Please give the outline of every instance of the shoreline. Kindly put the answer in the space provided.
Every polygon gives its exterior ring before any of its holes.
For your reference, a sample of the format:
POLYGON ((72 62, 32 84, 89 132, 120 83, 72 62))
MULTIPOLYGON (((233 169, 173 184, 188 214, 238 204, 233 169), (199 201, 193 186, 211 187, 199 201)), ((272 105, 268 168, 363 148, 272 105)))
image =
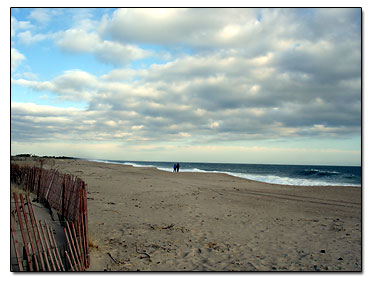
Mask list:
MULTIPOLYGON (((248 174, 232 172, 213 170, 215 171, 208 171, 195 168, 191 170, 187 169, 183 169, 179 172, 186 173, 200 173, 221 174, 228 175, 234 177, 267 184, 278 185, 296 186, 298 187, 302 186, 307 187, 316 187, 321 186, 336 187, 340 186, 362 188, 362 184, 332 184, 328 183, 326 184, 318 183, 309 185, 301 184, 296 184, 282 183, 272 182, 254 179, 252 174, 249 176, 248 174)), ((171 168, 164 168, 152 165, 145 165, 134 163, 135 161, 108 160, 85 159, 76 159, 79 160, 83 160, 91 162, 110 164, 114 164, 130 166, 136 168, 154 168, 158 170, 172 173, 171 168)), ((136 161, 139 162, 143 162, 154 163, 157 161, 136 161)), ((213 164, 224 164, 224 163, 210 163, 213 164)), ((313 165, 300 165, 303 166, 315 166, 313 165)), ((231 164, 233 165, 239 165, 237 164, 231 164)), ((337 167, 343 167, 342 165, 337 167)), ((309 182, 311 180, 305 180, 309 182)), ((167 163, 166 161, 162 163, 167 163)), ((191 161, 187 163, 192 163, 191 161)), ((202 162, 198 164, 203 164, 202 162)), ((291 166, 290 164, 286 166, 291 166)), ((295 166, 300 166, 299 164, 295 166)), ((283 176, 279 178, 284 178, 283 176)), ((232 163, 225 163, 228 164, 232 163)))
MULTIPOLYGON (((303 186, 276 185, 239 178, 224 174, 187 172, 171 173, 151 168, 141 168, 123 165, 101 163, 84 160, 55 160, 51 168, 78 176, 87 183, 89 235, 92 242, 90 271, 294 271, 362 271, 362 224, 361 217, 362 201, 362 189, 357 187, 339 186, 318 186, 314 188, 303 186)), ((50 168, 46 162, 44 168, 50 168)))

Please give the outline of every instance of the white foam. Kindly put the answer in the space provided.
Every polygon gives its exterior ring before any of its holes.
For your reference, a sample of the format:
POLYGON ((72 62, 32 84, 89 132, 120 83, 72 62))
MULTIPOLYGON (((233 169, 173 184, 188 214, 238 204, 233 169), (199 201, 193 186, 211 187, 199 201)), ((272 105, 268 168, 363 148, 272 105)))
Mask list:
POLYGON ((335 171, 317 170, 319 169, 310 169, 308 170, 304 170, 306 171, 310 171, 318 173, 334 174, 340 174, 339 172, 335 171))
POLYGON ((153 167, 158 168, 152 165, 146 165, 140 164, 129 162, 123 162, 125 163, 120 163, 120 164, 133 166, 134 167, 139 167, 144 168, 149 167, 153 167))
POLYGON ((238 177, 252 180, 257 181, 273 184, 289 185, 302 186, 360 186, 360 185, 344 183, 340 182, 330 182, 318 180, 305 179, 299 178, 295 178, 283 177, 272 175, 260 175, 252 174, 232 173, 226 172, 226 174, 227 174, 238 177))
POLYGON ((173 168, 169 168, 159 167, 155 167, 159 170, 170 172, 173 172, 173 168))
POLYGON ((101 163, 112 164, 120 164, 122 163, 112 161, 102 160, 93 159, 89 159, 88 161, 101 163))

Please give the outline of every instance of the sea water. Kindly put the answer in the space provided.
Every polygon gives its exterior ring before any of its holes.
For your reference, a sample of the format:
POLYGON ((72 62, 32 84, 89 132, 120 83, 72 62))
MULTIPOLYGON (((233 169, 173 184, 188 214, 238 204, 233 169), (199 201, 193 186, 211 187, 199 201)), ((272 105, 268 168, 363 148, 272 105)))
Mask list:
MULTIPOLYGON (((180 172, 196 172, 219 173, 223 173, 238 177, 267 183, 289 185, 316 186, 361 186, 362 182, 362 169, 358 166, 327 166, 305 165, 285 165, 263 164, 240 164, 218 163, 180 162, 180 172)), ((154 167, 160 170, 171 172, 173 171, 174 162, 160 162, 138 161, 97 160, 90 160, 92 161, 121 164, 126 165, 131 165, 135 167, 154 167)))

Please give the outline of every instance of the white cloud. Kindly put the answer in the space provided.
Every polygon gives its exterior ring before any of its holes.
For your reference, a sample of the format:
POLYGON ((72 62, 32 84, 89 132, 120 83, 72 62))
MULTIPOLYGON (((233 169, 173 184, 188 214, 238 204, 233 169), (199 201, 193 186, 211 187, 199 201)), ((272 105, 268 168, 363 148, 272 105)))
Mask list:
POLYGON ((117 126, 116 122, 112 120, 107 120, 109 121, 105 121, 104 124, 111 127, 116 127, 117 126))
POLYGON ((17 34, 17 36, 19 39, 19 41, 21 44, 28 45, 44 40, 48 37, 47 36, 43 34, 38 34, 32 35, 32 33, 31 32, 27 30, 28 31, 21 32, 17 34))
POLYGON ((38 22, 44 24, 49 22, 51 18, 51 13, 48 9, 40 8, 36 8, 34 9, 33 9, 28 17, 29 18, 38 22))
POLYGON ((22 61, 26 59, 27 58, 16 49, 15 48, 11 48, 11 70, 12 72, 16 70, 16 68, 20 65, 22 61))
POLYGON ((234 25, 228 25, 223 28, 220 33, 221 38, 224 40, 229 40, 238 36, 241 30, 241 27, 238 25, 232 24, 234 25))
POLYGON ((127 69, 115 69, 108 73, 109 74, 105 74, 101 77, 103 80, 114 81, 131 81, 135 76, 137 71, 134 70, 129 68, 125 68, 127 69))
POLYGON ((51 91, 62 99, 83 101, 88 104, 89 120, 95 120, 94 129, 100 140, 106 132, 107 126, 114 129, 114 134, 105 136, 110 139, 131 135, 126 141, 159 141, 164 138, 170 141, 186 138, 201 142, 230 141, 239 141, 245 139, 265 139, 287 137, 301 138, 307 136, 335 137, 336 135, 347 136, 359 131, 360 103, 356 105, 355 100, 360 98, 357 92, 352 90, 354 81, 348 84, 341 84, 328 92, 326 84, 300 82, 290 91, 292 79, 280 78, 280 74, 265 76, 258 74, 265 69, 277 67, 274 60, 266 59, 235 59, 234 55, 212 54, 208 56, 187 56, 162 65, 155 65, 145 70, 117 69, 99 77, 80 70, 68 71, 50 81, 42 81, 12 80, 12 83, 29 87, 39 91, 51 91), (343 95, 350 101, 351 107, 340 98, 327 103, 332 95, 343 95), (330 132, 322 128, 331 128, 330 132), (125 126, 119 121, 126 121, 125 126))
POLYGON ((147 57, 153 53, 150 51, 144 50, 133 45, 119 43, 101 39, 97 33, 93 32, 88 32, 83 29, 70 29, 60 34, 56 44, 64 51, 80 53, 82 52, 93 53, 97 58, 99 60, 105 63, 116 65, 125 65, 131 62, 131 61, 147 57))
POLYGON ((57 41, 57 45, 61 48, 66 51, 73 52, 93 52, 99 44, 100 40, 99 36, 95 33, 89 33, 82 29, 70 29, 61 34, 61 38, 57 41))
MULTIPOLYGON (((119 9, 115 11, 111 18, 105 18, 100 27, 100 31, 109 33, 117 40, 129 42, 135 41, 147 43, 167 44, 172 43, 184 43, 191 44, 195 46, 210 45, 216 42, 218 32, 223 29, 226 22, 234 23, 243 14, 234 9, 148 9, 130 9, 119 9)), ((245 10, 244 12, 247 16, 252 15, 254 10, 245 10)))
POLYGON ((78 115, 82 112, 81 111, 80 109, 70 108, 62 108, 53 106, 43 105, 37 105, 33 103, 24 103, 12 102, 11 105, 12 109, 12 113, 16 114, 17 115, 28 115, 43 116, 74 115, 78 115))
POLYGON ((135 42, 156 44, 164 46, 175 45, 186 46, 202 50, 212 50, 220 48, 240 48, 246 50, 246 55, 265 54, 268 48, 276 44, 277 38, 284 38, 291 35, 286 35, 286 29, 293 25, 292 23, 297 20, 294 13, 287 10, 281 18, 275 10, 263 9, 235 9, 231 8, 223 9, 214 8, 202 9, 175 9, 171 8, 159 10, 157 9, 137 9, 129 8, 127 9, 119 9, 114 12, 112 16, 103 18, 98 29, 101 34, 107 34, 115 40, 122 42, 135 42), (258 25, 255 24, 260 14, 264 14, 265 18, 272 18, 272 21, 264 20, 259 21, 258 25), (260 41, 258 38, 264 38, 260 41))
POLYGON ((105 40, 97 45, 95 53, 98 59, 105 63, 109 63, 115 65, 125 65, 132 61, 140 59, 147 57, 153 52, 144 50, 132 45, 123 45, 119 43, 107 41, 105 40))
MULTIPOLYGON (((359 135, 361 128, 361 55, 360 26, 351 23, 352 14, 343 13, 343 22, 335 20, 337 27, 331 29, 324 26, 325 20, 303 14, 307 10, 282 9, 178 9, 150 10, 122 9, 109 16, 103 17, 99 26, 93 21, 88 20, 79 27, 74 24, 69 30, 58 32, 56 43, 62 50, 75 53, 91 53, 100 61, 118 66, 125 66, 97 76, 82 70, 69 70, 49 81, 36 81, 30 76, 26 79, 13 79, 12 83, 40 91, 49 91, 60 99, 86 102, 86 110, 75 113, 58 111, 57 118, 43 119, 42 112, 51 111, 36 106, 15 104, 12 118, 13 138, 18 141, 30 138, 54 139, 58 137, 71 140, 77 138, 90 140, 129 143, 159 143, 164 140, 175 143, 184 140, 191 144, 265 140, 321 138, 343 138, 359 135), (157 51, 148 51, 140 48, 140 43, 161 45, 160 50, 171 55, 172 61, 139 69, 129 68, 128 63, 145 57, 156 58, 157 51), (61 127, 57 120, 66 120, 65 134, 60 136, 61 127), (321 32, 319 28, 325 28, 327 32, 321 32), (41 123, 49 126, 40 128, 41 123)), ((309 11, 315 13, 321 13, 317 10, 309 11)))
MULTIPOLYGON (((324 33, 319 33, 315 38, 313 33, 318 33, 310 28, 314 20, 303 17, 306 10, 282 9, 219 9, 215 8, 205 9, 177 9, 173 8, 165 9, 142 9, 126 8, 117 10, 110 16, 106 15, 101 18, 100 22, 94 21, 87 17, 80 24, 62 33, 57 43, 63 50, 75 52, 90 52, 95 54, 99 60, 112 64, 119 65, 126 64, 131 60, 135 60, 155 54, 139 48, 137 44, 155 44, 163 47, 178 48, 186 47, 196 52, 219 52, 222 48, 222 52, 234 52, 238 59, 244 58, 259 58, 261 63, 265 63, 273 57, 276 52, 289 51, 298 46, 307 46, 313 52, 317 52, 312 45, 320 41, 327 42, 333 38, 324 33)), ((162 57, 166 60, 174 57, 167 52, 163 51, 162 57)), ((309 12, 320 14, 320 9, 309 12)), ((330 17, 337 12, 331 10, 330 17)), ((348 13, 339 12, 347 16, 348 13)), ((354 13, 349 13, 352 17, 354 13)))
POLYGON ((38 79, 38 75, 34 73, 30 72, 24 72, 23 75, 26 79, 32 80, 36 80, 38 79))
POLYGON ((221 125, 220 124, 218 121, 213 121, 209 123, 209 127, 212 129, 217 128, 221 125))
POLYGON ((20 30, 30 29, 34 27, 29 21, 19 21, 15 18, 12 15, 11 20, 11 35, 12 37, 15 36, 17 31, 20 30))
POLYGON ((22 79, 11 79, 11 83, 18 85, 31 88, 37 91, 50 91, 56 94, 63 100, 70 100, 74 101, 89 100, 94 91, 97 86, 97 82, 96 78, 92 75, 86 72, 78 70, 70 70, 72 71, 67 71, 63 74, 57 77, 51 81, 34 81, 22 79))

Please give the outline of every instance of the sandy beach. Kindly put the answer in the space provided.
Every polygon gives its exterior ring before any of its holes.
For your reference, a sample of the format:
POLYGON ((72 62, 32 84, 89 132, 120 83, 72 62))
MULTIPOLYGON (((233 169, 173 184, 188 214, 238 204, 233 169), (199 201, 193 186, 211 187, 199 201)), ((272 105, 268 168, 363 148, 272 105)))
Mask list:
POLYGON ((223 174, 207 173, 174 173, 162 171, 152 168, 140 168, 116 164, 110 164, 77 160, 56 160, 52 167, 64 173, 70 173, 78 176, 88 184, 88 216, 91 256, 91 271, 362 271, 361 222, 361 187, 309 187, 274 185, 252 181, 223 174))

